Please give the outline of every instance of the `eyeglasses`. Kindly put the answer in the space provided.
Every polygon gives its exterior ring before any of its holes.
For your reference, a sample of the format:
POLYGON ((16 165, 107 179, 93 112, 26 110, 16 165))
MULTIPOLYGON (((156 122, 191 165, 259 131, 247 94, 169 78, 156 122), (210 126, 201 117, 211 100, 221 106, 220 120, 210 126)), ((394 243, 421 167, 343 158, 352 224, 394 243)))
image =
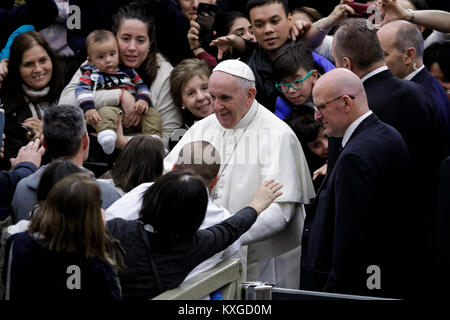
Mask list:
POLYGON ((355 99, 355 97, 351 95, 344 94, 336 98, 321 105, 316 106, 316 105, 313 106, 314 110, 320 113, 323 112, 323 111, 329 103, 336 101, 344 97, 345 96, 347 96, 352 99, 355 99))
POLYGON ((312 74, 314 70, 311 70, 306 76, 301 79, 298 79, 288 83, 276 83, 275 85, 276 89, 283 93, 287 93, 289 90, 289 88, 293 88, 295 90, 299 90, 302 88, 303 84, 304 81, 312 74))

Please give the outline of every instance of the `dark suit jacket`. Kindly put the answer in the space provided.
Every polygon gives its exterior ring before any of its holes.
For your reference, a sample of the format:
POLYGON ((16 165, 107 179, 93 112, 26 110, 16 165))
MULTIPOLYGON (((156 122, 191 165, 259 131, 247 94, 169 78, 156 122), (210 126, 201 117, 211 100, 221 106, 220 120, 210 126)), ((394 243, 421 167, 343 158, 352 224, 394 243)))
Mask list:
POLYGON ((433 293, 441 298, 448 297, 450 290, 450 252, 449 248, 450 240, 450 214, 450 162, 450 157, 447 157, 443 162, 441 167, 439 187, 439 194, 437 218, 436 229, 436 244, 434 254, 433 287, 433 293))
MULTIPOLYGON (((423 230, 427 232, 423 234, 427 247, 426 252, 430 252, 435 222, 435 215, 437 199, 437 188, 440 165, 445 155, 439 128, 435 112, 435 107, 432 100, 428 96, 425 89, 417 83, 396 78, 388 69, 369 78, 364 82, 364 86, 370 109, 384 122, 395 128, 402 136, 409 150, 416 169, 415 178, 420 188, 419 199, 421 204, 416 200, 417 205, 422 205, 424 213, 423 230)), ((340 138, 329 138, 329 168, 333 166, 336 158, 336 154, 341 140, 340 138)))
POLYGON ((393 128, 380 121, 373 113, 360 123, 338 158, 334 167, 327 175, 312 206, 311 211, 306 217, 302 245, 301 280, 301 289, 308 290, 368 295, 373 296, 402 297, 406 294, 405 284, 408 268, 408 251, 409 227, 414 225, 416 216, 409 200, 413 193, 413 188, 411 183, 412 161, 405 143, 399 133, 393 128), (369 290, 366 283, 371 274, 367 274, 367 267, 377 265, 381 271, 381 290, 369 290))
POLYGON ((428 95, 430 99, 434 101, 435 111, 439 125, 441 133, 443 137, 443 143, 446 143, 444 151, 445 155, 449 155, 450 143, 450 102, 444 89, 440 83, 430 74, 428 70, 425 67, 410 80, 417 83, 418 83, 425 88, 428 95))

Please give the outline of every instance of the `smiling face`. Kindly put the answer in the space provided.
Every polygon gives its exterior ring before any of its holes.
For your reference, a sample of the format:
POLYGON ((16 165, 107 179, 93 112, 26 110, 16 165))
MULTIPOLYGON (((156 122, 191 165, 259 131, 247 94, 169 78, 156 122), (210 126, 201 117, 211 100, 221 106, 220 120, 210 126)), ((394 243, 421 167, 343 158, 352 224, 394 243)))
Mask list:
POLYGON ((281 3, 271 3, 269 4, 255 7, 251 9, 249 14, 256 40, 261 47, 272 57, 276 56, 277 50, 288 40, 291 19, 290 15, 287 16, 281 3))
POLYGON ((203 118, 215 112, 214 111, 211 102, 211 97, 208 90, 208 77, 196 75, 188 80, 182 89, 182 103, 183 107, 187 108, 193 115, 199 118, 203 118))
POLYGON ((108 72, 117 71, 117 67, 119 62, 118 48, 117 43, 115 38, 110 38, 102 42, 99 42, 95 44, 91 44, 88 50, 88 61, 98 69, 101 71, 108 72))
POLYGON ((38 90, 43 89, 50 82, 52 75, 53 65, 50 57, 47 52, 42 46, 36 44, 24 52, 22 56, 22 60, 19 69, 20 75, 24 83, 33 89, 38 90))
POLYGON ((146 58, 148 54, 151 43, 148 33, 148 25, 137 19, 124 19, 121 23, 117 31, 116 37, 118 42, 119 52, 121 62, 130 68, 138 68, 146 58))
POLYGON ((229 129, 234 128, 246 114, 252 105, 256 91, 253 87, 246 92, 239 86, 239 83, 236 77, 220 71, 212 72, 209 82, 209 90, 212 100, 213 110, 219 122, 224 128, 229 129))
MULTIPOLYGON (((306 78, 303 82, 302 88, 298 90, 293 89, 295 88, 290 87, 288 92, 284 94, 287 99, 296 106, 304 104, 308 99, 311 99, 312 95, 312 88, 318 77, 318 73, 315 69, 312 74, 306 78)), ((304 68, 300 67, 294 76, 286 77, 281 79, 280 83, 289 83, 295 80, 302 79, 307 75, 310 70, 306 71, 304 68)))

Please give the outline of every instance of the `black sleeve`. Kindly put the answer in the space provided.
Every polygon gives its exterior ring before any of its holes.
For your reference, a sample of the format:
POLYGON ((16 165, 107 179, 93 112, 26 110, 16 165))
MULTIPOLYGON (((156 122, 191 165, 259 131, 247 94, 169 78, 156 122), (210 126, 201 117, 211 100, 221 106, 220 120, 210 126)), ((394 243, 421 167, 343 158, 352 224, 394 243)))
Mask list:
POLYGON ((31 174, 37 170, 36 166, 30 162, 21 162, 12 170, 8 172, 3 172, 5 171, 0 172, 0 207, 6 207, 10 205, 13 197, 16 186, 21 179, 31 174))
POLYGON ((192 260, 192 264, 194 267, 218 252, 222 251, 234 242, 253 225, 256 220, 257 216, 256 210, 248 206, 238 212, 231 217, 220 223, 203 230, 199 230, 195 233, 192 245, 190 249, 191 253, 188 255, 192 260))
POLYGON ((11 10, 0 9, 0 25, 1 29, 0 36, 0 47, 3 48, 9 35, 16 29, 21 26, 27 24, 33 25, 37 31, 38 31, 47 27, 57 18, 59 12, 57 7, 53 0, 28 0, 26 4, 9 9, 11 10))

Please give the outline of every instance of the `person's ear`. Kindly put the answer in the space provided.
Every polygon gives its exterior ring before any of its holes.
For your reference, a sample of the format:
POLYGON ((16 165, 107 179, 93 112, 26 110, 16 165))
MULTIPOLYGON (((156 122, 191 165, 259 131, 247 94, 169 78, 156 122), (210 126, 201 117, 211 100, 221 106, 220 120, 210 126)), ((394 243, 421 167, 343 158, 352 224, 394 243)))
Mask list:
POLYGON ((46 145, 44 135, 41 135, 40 141, 42 146, 43 146, 46 151, 48 150, 47 146, 46 145))
POLYGON ((312 81, 313 86, 318 79, 319 75, 318 71, 314 69, 312 75, 311 73, 312 81))
POLYGON ((411 47, 404 52, 404 60, 405 64, 409 65, 414 63, 416 58, 416 52, 415 48, 411 47))
POLYGON ((348 95, 345 95, 344 98, 345 104, 344 109, 346 113, 350 112, 353 106, 354 100, 355 99, 351 99, 348 95))
POLYGON ((352 64, 351 59, 347 57, 343 57, 343 65, 342 67, 347 69, 352 70, 352 64))
POLYGON ((82 146, 84 150, 89 149, 89 136, 88 132, 86 132, 83 137, 82 140, 82 146))
POLYGON ((256 94, 256 88, 253 88, 253 87, 249 89, 247 93, 247 98, 248 106, 249 108, 252 104, 255 98, 256 94))
POLYGON ((218 173, 211 181, 209 184, 208 188, 211 193, 212 188, 213 189, 214 188, 218 181, 219 177, 218 173))

